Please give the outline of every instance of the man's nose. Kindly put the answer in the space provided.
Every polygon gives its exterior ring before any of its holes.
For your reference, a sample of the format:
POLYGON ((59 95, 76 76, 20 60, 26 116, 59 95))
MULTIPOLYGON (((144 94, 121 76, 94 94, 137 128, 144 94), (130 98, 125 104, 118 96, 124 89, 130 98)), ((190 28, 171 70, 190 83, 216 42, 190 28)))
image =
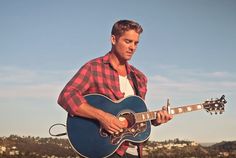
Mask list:
POLYGON ((134 43, 131 43, 129 48, 133 50, 137 47, 135 45, 134 43))

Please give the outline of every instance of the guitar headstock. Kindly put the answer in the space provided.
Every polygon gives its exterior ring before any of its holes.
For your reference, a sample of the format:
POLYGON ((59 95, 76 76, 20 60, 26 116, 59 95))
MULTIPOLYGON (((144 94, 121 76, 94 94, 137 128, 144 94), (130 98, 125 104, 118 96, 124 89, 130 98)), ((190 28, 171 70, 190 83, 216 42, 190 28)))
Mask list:
POLYGON ((224 107, 227 102, 225 99, 225 95, 222 95, 220 99, 217 98, 215 99, 208 100, 206 101, 202 104, 204 109, 211 114, 213 113, 218 114, 218 113, 221 114, 224 112, 224 107))

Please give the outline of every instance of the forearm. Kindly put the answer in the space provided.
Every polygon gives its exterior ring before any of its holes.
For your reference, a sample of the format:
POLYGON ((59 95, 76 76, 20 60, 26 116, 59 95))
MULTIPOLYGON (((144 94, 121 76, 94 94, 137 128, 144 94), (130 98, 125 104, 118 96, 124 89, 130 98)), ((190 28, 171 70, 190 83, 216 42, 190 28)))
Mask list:
POLYGON ((104 117, 106 113, 103 111, 92 106, 87 103, 83 103, 80 105, 79 106, 75 113, 77 116, 86 117, 84 118, 94 119, 99 121, 100 120, 104 118, 102 117, 104 117))
POLYGON ((64 91, 63 90, 58 99, 58 104, 62 106, 70 115, 79 116, 92 119, 100 120, 105 114, 105 112, 92 106, 88 104, 84 97, 78 93, 76 93, 72 91, 68 92, 64 91))
POLYGON ((76 112, 76 115, 87 118, 96 120, 100 123, 101 127, 110 133, 115 133, 120 132, 121 129, 127 127, 124 121, 123 122, 121 121, 113 115, 109 113, 105 112, 90 105, 86 103, 84 103, 80 105, 76 112))

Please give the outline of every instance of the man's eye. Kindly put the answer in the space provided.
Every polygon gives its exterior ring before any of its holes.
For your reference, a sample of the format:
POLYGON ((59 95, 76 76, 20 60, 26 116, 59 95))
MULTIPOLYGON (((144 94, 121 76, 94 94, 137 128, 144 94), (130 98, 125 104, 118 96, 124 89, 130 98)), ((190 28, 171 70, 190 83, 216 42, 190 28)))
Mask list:
POLYGON ((129 40, 125 40, 125 41, 127 44, 132 42, 129 40))

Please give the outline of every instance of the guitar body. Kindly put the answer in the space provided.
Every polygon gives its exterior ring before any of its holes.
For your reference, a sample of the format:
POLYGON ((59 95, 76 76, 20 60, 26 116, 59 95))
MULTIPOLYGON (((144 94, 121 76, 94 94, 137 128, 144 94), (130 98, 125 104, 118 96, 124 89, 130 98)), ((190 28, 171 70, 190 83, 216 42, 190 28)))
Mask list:
POLYGON ((149 120, 143 123, 136 123, 134 113, 147 112, 146 106, 144 102, 140 97, 136 96, 131 96, 116 102, 114 102, 105 96, 98 94, 91 94, 84 96, 88 103, 97 108, 114 115, 119 118, 120 117, 125 117, 128 121, 128 127, 121 133, 112 135, 108 133, 103 129, 101 127, 98 121, 81 117, 68 115, 67 120, 67 132, 69 140, 72 146, 77 153, 84 157, 95 158, 107 157, 113 154, 121 144, 125 141, 136 143, 140 143, 145 141, 149 138, 151 130, 151 124, 149 120))

